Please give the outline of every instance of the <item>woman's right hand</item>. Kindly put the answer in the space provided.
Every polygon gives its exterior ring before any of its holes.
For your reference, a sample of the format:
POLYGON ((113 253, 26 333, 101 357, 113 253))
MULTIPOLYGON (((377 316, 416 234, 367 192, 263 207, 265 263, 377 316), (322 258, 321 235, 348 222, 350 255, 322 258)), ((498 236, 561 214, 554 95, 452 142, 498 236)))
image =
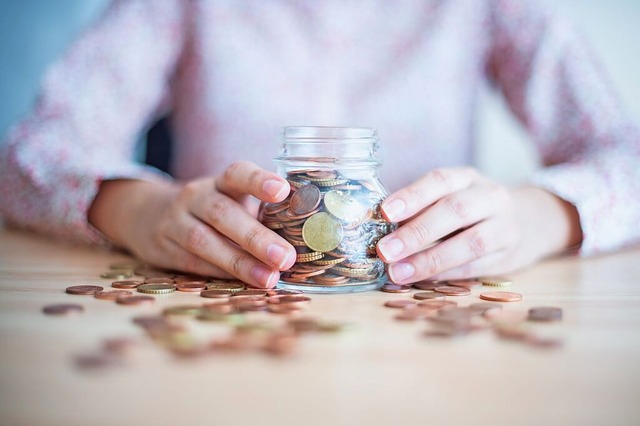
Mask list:
POLYGON ((103 182, 99 193, 89 211, 89 222, 117 245, 129 250, 139 258, 156 266, 221 278, 235 277, 255 287, 273 287, 277 283, 280 271, 290 268, 296 260, 296 251, 287 241, 257 221, 257 201, 278 202, 286 198, 290 189, 288 182, 277 174, 266 171, 249 162, 237 162, 228 167, 221 177, 200 179, 181 184, 161 184, 135 180, 116 180, 103 182))

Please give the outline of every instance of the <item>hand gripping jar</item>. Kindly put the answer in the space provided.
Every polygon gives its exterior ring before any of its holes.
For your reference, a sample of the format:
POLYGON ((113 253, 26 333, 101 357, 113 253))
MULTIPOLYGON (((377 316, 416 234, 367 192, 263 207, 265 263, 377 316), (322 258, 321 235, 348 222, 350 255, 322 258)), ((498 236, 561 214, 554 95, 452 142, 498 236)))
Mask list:
POLYGON ((385 221, 380 212, 380 204, 388 194, 376 175, 381 162, 375 157, 378 144, 377 130, 368 128, 319 127, 286 127, 283 131, 280 155, 274 159, 280 175, 287 179, 292 191, 282 203, 262 203, 259 214, 259 220, 294 246, 297 252, 296 264, 281 275, 278 287, 313 293, 335 293, 365 291, 380 288, 386 280, 385 265, 376 255, 376 245, 380 238, 395 229, 395 225, 385 221))

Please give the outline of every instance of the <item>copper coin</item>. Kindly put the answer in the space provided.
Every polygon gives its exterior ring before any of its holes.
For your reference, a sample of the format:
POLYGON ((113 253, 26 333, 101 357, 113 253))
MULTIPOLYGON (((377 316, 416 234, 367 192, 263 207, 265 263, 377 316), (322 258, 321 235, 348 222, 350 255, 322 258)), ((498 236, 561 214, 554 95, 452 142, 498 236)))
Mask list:
POLYGON ((500 304, 488 302, 477 302, 479 303, 474 303, 469 305, 468 308, 472 310, 476 311, 483 315, 487 312, 493 310, 500 310, 503 308, 500 304))
POLYGON ((179 275, 181 276, 176 276, 174 279, 175 283, 200 283, 207 284, 208 280, 204 277, 199 276, 183 275, 179 275))
POLYGON ((53 305, 48 305, 43 308, 43 312, 48 315, 66 315, 80 313, 84 312, 84 308, 82 305, 74 304, 55 304, 53 305))
POLYGON ((120 281, 115 281, 111 284, 113 288, 124 289, 134 289, 138 286, 143 284, 144 282, 140 280, 124 280, 120 281))
POLYGON ((129 305, 133 305, 152 304, 155 302, 155 298, 151 296, 130 296, 126 297, 121 297, 115 300, 118 304, 129 305))
POLYGON ((266 290, 252 289, 246 289, 248 290, 243 290, 233 293, 232 295, 234 298, 240 296, 264 296, 268 295, 266 290))
POLYGON ((482 293, 480 296, 481 299, 490 301, 503 302, 516 302, 522 300, 522 295, 518 293, 508 292, 502 292, 498 291, 496 292, 492 292, 482 293))
POLYGON ((202 297, 207 298, 212 298, 219 299, 223 298, 226 299, 230 297, 231 297, 232 293, 231 291, 225 290, 205 290, 200 293, 201 298, 202 297))
POLYGON ((129 338, 124 337, 120 338, 111 338, 107 339, 103 342, 103 346, 104 351, 108 353, 112 353, 122 355, 127 353, 131 351, 137 344, 136 340, 129 338))
POLYGON ((414 301, 409 299, 397 299, 393 300, 385 301, 384 306, 392 308, 404 308, 412 306, 414 306, 418 303, 414 301))
POLYGON ((418 282, 412 284, 413 287, 420 290, 433 290, 438 287, 443 286, 448 284, 448 282, 446 281, 435 281, 426 280, 418 282))
POLYGON ((451 296, 465 296, 470 294, 472 292, 467 288, 463 287, 447 286, 441 286, 434 289, 436 292, 451 296))
POLYGON ((433 291, 426 291, 424 292, 418 292, 413 295, 414 299, 419 300, 443 300, 445 299, 445 295, 440 293, 437 293, 433 291))
POLYGON ((457 306, 457 303, 453 301, 443 300, 432 299, 428 299, 422 301, 416 306, 421 309, 438 310, 445 307, 457 306))
POLYGON ((308 184, 300 188, 291 196, 290 203, 290 208, 295 214, 302 215, 308 213, 314 210, 319 206, 321 199, 321 194, 319 188, 312 184, 308 184))
POLYGON ((191 282, 181 282, 183 283, 178 283, 177 282, 176 287, 178 291, 187 292, 200 292, 204 290, 206 290, 207 284, 206 286, 206 282, 197 283, 191 282))
POLYGON ((404 286, 393 284, 388 283, 383 285, 380 289, 382 292, 393 293, 406 293, 411 291, 411 286, 404 286))
POLYGON ((146 278, 144 281, 145 284, 172 284, 174 283, 174 279, 170 277, 158 277, 146 278))
POLYGON ((229 302, 233 304, 238 304, 244 302, 262 302, 267 303, 267 300, 266 296, 254 295, 256 296, 246 295, 242 295, 238 296, 234 296, 229 299, 229 302))
POLYGON ((65 291, 69 294, 78 295, 93 295, 97 292, 103 290, 103 287, 94 285, 80 285, 76 286, 67 287, 65 291))
POLYGON ((404 309, 393 318, 401 321, 413 321, 422 320, 430 316, 432 314, 427 310, 419 309, 411 307, 404 309))
POLYGON ((447 285, 453 286, 469 288, 472 288, 481 286, 484 284, 480 281, 476 280, 450 280, 447 285))
POLYGON ((535 307, 530 309, 529 310, 527 319, 531 321, 538 321, 545 322, 558 321, 562 320, 563 312, 561 308, 553 307, 535 307))
POLYGON ((236 311, 236 307, 229 303, 216 303, 214 304, 207 304, 203 305, 203 310, 209 312, 221 314, 227 314, 232 313, 236 311))
POLYGON ((126 290, 102 290, 104 291, 99 291, 94 294, 95 298, 103 300, 110 300, 114 301, 121 297, 132 296, 133 292, 126 290))
POLYGON ((311 298, 307 296, 299 295, 279 295, 275 296, 268 297, 268 302, 274 304, 285 304, 306 305, 311 302, 311 298))
POLYGON ((302 312, 303 306, 294 304, 272 304, 270 303, 267 307, 270 312, 278 314, 289 314, 302 312))

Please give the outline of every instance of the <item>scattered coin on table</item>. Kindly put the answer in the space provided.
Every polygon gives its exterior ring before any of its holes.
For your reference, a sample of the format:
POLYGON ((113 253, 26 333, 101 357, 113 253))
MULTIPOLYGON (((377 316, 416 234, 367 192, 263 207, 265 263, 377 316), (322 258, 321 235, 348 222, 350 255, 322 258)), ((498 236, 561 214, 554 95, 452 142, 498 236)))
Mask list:
POLYGON ((54 304, 52 305, 48 305, 43 308, 43 312, 48 315, 65 315, 76 314, 84 312, 84 308, 82 305, 74 304, 54 304))
POLYGON ((76 295, 94 295, 95 293, 104 289, 102 286, 90 285, 79 285, 75 286, 67 287, 65 291, 66 293, 76 295))

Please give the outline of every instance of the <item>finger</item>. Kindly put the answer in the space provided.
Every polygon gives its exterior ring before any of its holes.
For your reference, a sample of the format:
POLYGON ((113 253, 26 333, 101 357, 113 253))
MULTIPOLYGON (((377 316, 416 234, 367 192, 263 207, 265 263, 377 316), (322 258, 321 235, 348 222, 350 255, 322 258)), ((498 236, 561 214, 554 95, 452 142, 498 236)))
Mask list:
POLYGON ((245 251, 235 245, 204 223, 190 215, 185 218, 176 222, 169 232, 169 237, 189 252, 203 259, 245 282, 257 287, 274 287, 279 277, 279 272, 262 263, 245 251))
POLYGON ((218 232, 230 239, 259 260, 280 270, 285 270, 294 265, 296 258, 296 251, 287 241, 261 224, 236 202, 224 194, 215 192, 205 198, 191 198, 189 209, 194 215, 202 221, 210 225, 218 232))
POLYGON ((167 238, 163 248, 162 256, 164 261, 158 265, 164 268, 173 269, 185 272, 189 272, 208 277, 213 277, 225 279, 230 279, 234 277, 222 269, 214 265, 202 258, 187 251, 174 241, 167 238))
POLYGON ((507 191, 496 185, 474 185, 460 191, 445 196, 417 216, 401 226, 394 232, 381 239, 377 246, 377 251, 380 257, 387 263, 396 262, 425 249, 444 237, 457 231, 475 224, 493 215, 501 205, 501 201, 497 195, 507 191))
POLYGON ((389 265, 389 275, 392 281, 399 284, 409 283, 428 278, 477 259, 503 248, 507 245, 507 240, 501 231, 500 220, 488 220, 480 223, 451 238, 444 241, 426 250, 413 255, 400 262, 389 265))
POLYGON ((290 185, 285 179, 272 172, 267 171, 250 162, 245 161, 241 161, 232 164, 228 167, 220 178, 216 180, 216 188, 220 191, 235 199, 243 196, 249 194, 265 202, 279 202, 284 200, 290 191, 290 185))
POLYGON ((471 279, 486 276, 502 274, 512 272, 513 268, 509 267, 512 263, 507 250, 502 249, 495 252, 441 273, 433 276, 430 279, 442 281, 451 280, 456 280, 471 279))
POLYGON ((386 198, 382 205, 381 211, 386 220, 393 222, 398 222, 411 217, 422 210, 450 193, 456 192, 471 185, 480 176, 473 168, 457 168, 437 169, 430 172, 418 180, 406 187, 392 194, 386 198))

